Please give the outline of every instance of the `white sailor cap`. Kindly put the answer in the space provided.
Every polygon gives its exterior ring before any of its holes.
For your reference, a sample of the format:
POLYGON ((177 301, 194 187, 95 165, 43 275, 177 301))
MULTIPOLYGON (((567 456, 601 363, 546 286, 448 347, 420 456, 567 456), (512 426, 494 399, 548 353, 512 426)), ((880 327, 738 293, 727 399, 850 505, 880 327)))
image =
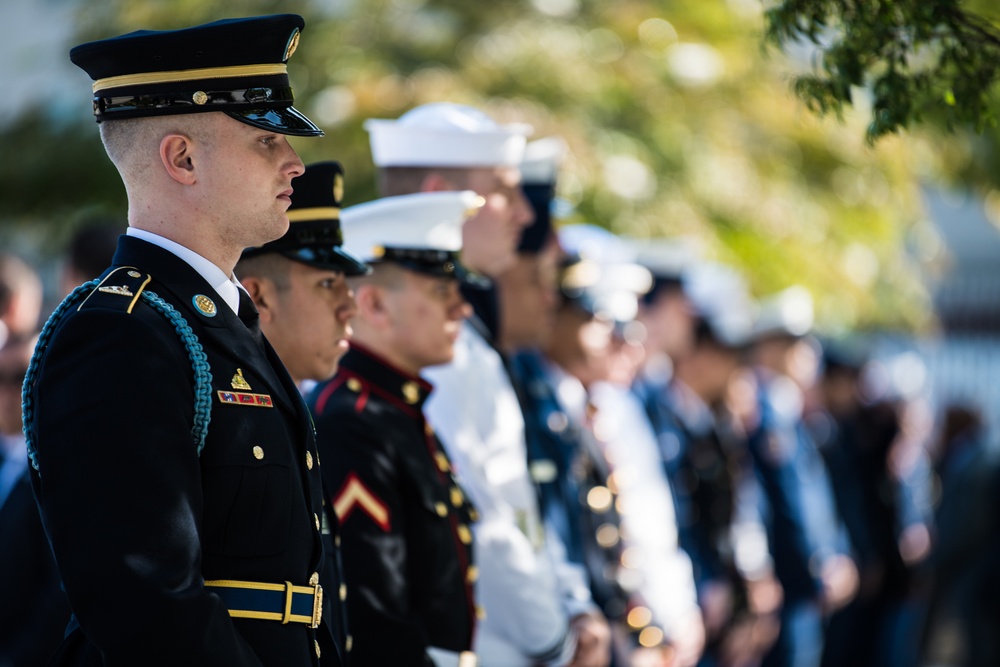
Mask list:
POLYGON ((417 107, 402 115, 398 120, 370 119, 363 124, 369 133, 371 149, 376 167, 472 167, 519 166, 523 159, 527 137, 533 130, 528 124, 500 125, 482 111, 468 106, 451 103, 433 103, 417 107))
POLYGON ((688 268, 684 275, 684 289, 696 316, 708 329, 714 339, 723 345, 735 348, 747 344, 751 338, 754 323, 753 302, 743 278, 733 267, 713 262, 699 262, 688 268))
POLYGON ((814 324, 814 309, 813 300, 808 290, 802 286, 797 285, 788 288, 761 301, 758 315, 754 328, 754 338, 759 339, 774 336, 802 337, 811 332, 814 324))
POLYGON ((555 183, 559 168, 567 152, 567 144, 561 137, 553 136, 532 141, 526 145, 520 167, 522 178, 522 183, 526 185, 537 184, 550 184, 555 183))
POLYGON ((384 198, 346 208, 341 211, 341 227, 343 231, 345 251, 370 263, 393 262, 413 271, 440 276, 452 276, 460 280, 472 276, 459 262, 458 256, 462 246, 462 226, 484 203, 484 199, 472 191, 452 191, 411 194, 384 198))

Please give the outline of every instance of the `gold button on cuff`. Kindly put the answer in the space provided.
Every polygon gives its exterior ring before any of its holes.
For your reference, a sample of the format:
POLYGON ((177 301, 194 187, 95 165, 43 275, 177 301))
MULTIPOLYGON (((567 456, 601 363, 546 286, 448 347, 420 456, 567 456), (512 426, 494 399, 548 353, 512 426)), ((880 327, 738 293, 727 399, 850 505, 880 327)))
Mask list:
POLYGON ((317 514, 314 514, 314 519, 317 532, 321 527, 321 523, 319 518, 317 514))
POLYGON ((306 463, 308 470, 312 470, 314 463, 313 457, 311 452, 307 451, 306 454, 306 463))
POLYGON ((347 594, 347 585, 342 583, 339 588, 339 596, 341 601, 346 600, 347 594))
POLYGON ((664 637, 663 631, 654 626, 648 626, 640 632, 638 640, 641 646, 648 648, 655 648, 663 643, 664 637))
POLYGON ((467 571, 466 578, 467 583, 471 584, 477 581, 478 577, 478 568, 475 566, 469 566, 467 571))
POLYGON ((318 573, 314 572, 310 577, 309 580, 309 584, 313 586, 317 585, 319 582, 319 577, 318 573))
POLYGON ((314 639, 314 645, 316 656, 317 658, 321 658, 321 649, 318 641, 314 639))
POLYGON ((464 499, 462 492, 456 487, 452 487, 450 491, 450 496, 451 502, 454 507, 461 507, 464 499))
POLYGON ((435 510, 438 515, 443 518, 447 516, 448 512, 447 507, 444 503, 438 501, 435 505, 435 510))
POLYGON ((467 526, 463 525, 459 525, 457 528, 457 533, 461 542, 466 545, 470 544, 472 541, 472 537, 471 532, 467 526))
POLYGON ((349 390, 357 393, 361 391, 361 384, 359 380, 352 377, 347 380, 346 385, 349 390))
POLYGON ((264 452, 261 446, 254 446, 252 451, 255 459, 260 460, 264 459, 264 452))
POLYGON ((347 635, 345 642, 345 648, 347 652, 351 652, 353 645, 353 638, 351 635, 347 635))

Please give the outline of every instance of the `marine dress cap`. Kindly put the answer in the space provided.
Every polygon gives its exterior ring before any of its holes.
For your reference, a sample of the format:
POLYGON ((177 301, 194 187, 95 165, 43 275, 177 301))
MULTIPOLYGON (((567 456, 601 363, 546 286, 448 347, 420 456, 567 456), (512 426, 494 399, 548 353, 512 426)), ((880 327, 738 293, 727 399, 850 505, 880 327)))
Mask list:
POLYGON ((522 162, 527 137, 533 129, 527 124, 500 125, 482 111, 468 106, 451 103, 433 103, 417 107, 404 114, 397 120, 369 119, 363 124, 370 136, 370 143, 374 162, 377 167, 423 167, 464 168, 505 166, 516 167, 522 162))
POLYGON ((553 236, 552 214, 558 169, 566 150, 566 143, 560 137, 548 137, 528 143, 520 168, 522 176, 522 189, 534 212, 534 222, 524 229, 516 252, 524 254, 538 254, 553 236))
POLYGON ((304 22, 299 15, 285 14, 249 18, 227 19, 189 28, 169 31, 139 31, 74 47, 69 54, 72 62, 87 72, 93 80, 94 111, 97 121, 215 111, 221 111, 242 122, 261 129, 296 136, 322 136, 324 132, 294 107, 286 63, 297 47, 304 22))
POLYGON ((485 202, 474 191, 455 191, 411 194, 380 199, 344 209, 342 217, 346 248, 351 254, 373 263, 392 262, 414 271, 431 275, 470 280, 476 280, 458 260, 462 244, 462 226, 485 202))
POLYGON ((303 174, 292 180, 293 193, 288 213, 290 225, 283 237, 259 247, 245 250, 242 257, 246 258, 268 253, 278 253, 292 260, 317 268, 341 271, 348 275, 365 275, 369 270, 368 265, 344 250, 340 218, 343 189, 343 169, 339 162, 328 161, 308 165, 303 174))

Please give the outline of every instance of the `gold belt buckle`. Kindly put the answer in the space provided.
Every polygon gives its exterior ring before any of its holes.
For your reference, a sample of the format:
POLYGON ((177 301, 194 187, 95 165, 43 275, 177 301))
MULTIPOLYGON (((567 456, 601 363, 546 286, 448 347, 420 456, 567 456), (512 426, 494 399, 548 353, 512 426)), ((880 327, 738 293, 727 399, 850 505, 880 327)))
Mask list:
POLYGON ((323 612, 323 587, 319 584, 314 585, 314 600, 311 627, 315 629, 320 626, 323 612))

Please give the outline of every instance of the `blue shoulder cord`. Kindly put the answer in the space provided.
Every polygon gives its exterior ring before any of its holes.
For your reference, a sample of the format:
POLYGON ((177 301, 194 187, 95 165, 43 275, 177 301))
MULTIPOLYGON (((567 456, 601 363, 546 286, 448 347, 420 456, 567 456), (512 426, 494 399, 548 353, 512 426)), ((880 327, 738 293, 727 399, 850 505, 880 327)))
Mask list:
MULTIPOLYGON (((212 377, 206 355, 197 337, 185 319, 173 306, 151 291, 143 291, 140 296, 154 309, 161 313, 173 326, 185 347, 194 371, 194 416, 192 434, 199 457, 204 447, 211 415, 211 385, 212 377)), ((30 426, 33 420, 34 402, 32 389, 37 377, 40 364, 55 328, 66 312, 85 296, 90 294, 100 284, 100 280, 93 280, 78 287, 59 305, 46 322, 39 336, 22 388, 23 431, 26 439, 28 454, 32 467, 38 472, 37 453, 30 426)))

